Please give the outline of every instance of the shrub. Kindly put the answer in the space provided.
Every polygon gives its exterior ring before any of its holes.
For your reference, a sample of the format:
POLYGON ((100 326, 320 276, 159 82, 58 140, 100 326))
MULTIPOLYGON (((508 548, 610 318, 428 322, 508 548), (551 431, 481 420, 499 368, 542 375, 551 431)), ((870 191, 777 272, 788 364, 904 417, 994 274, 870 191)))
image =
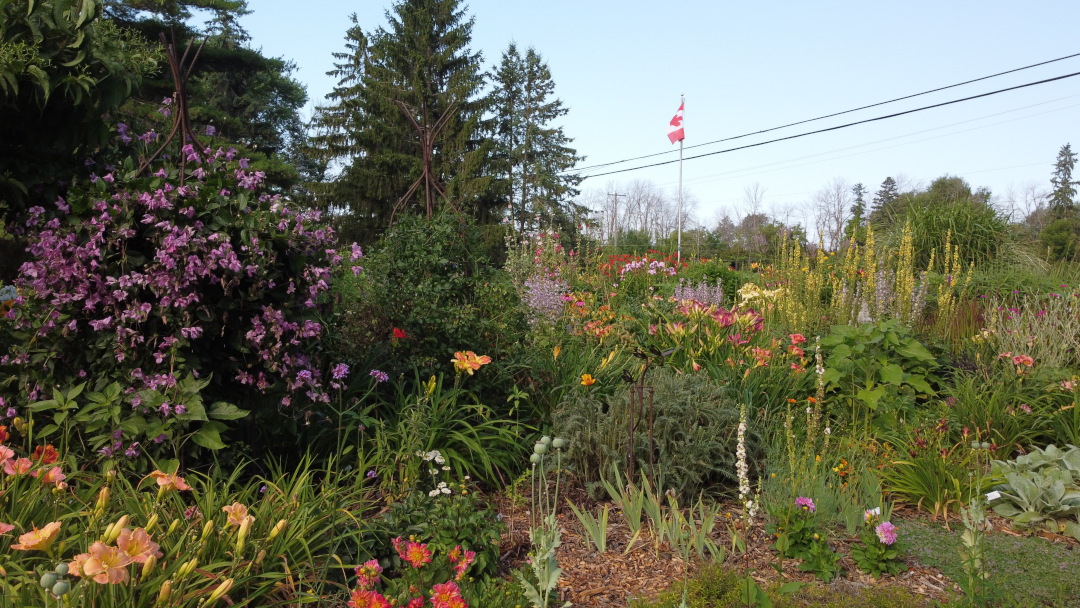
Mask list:
MULTIPOLYGON (((657 488, 674 490, 680 496, 694 498, 701 492, 715 493, 722 490, 723 485, 735 483, 735 441, 740 409, 725 393, 724 389, 714 384, 704 375, 683 374, 665 367, 650 373, 646 384, 653 389, 654 419, 652 443, 654 447, 651 460, 648 427, 648 406, 635 414, 634 455, 637 469, 651 477, 650 460, 654 463, 657 488)), ((607 401, 586 390, 578 391, 568 396, 560 405, 554 417, 556 433, 568 439, 564 462, 595 492, 604 490, 598 487, 601 480, 615 481, 615 471, 622 471, 627 461, 628 449, 631 385, 622 385, 607 401)), ((753 440, 748 450, 753 454, 758 446, 753 440)))
MULTIPOLYGON (((473 246, 477 226, 465 216, 444 210, 429 220, 419 216, 403 216, 384 234, 367 261, 366 268, 372 275, 371 295, 392 325, 405 331, 410 338, 397 344, 394 362, 381 369, 393 376, 418 369, 421 378, 443 370, 455 351, 466 349, 482 352, 491 357, 495 369, 504 372, 511 369, 515 353, 520 351, 527 325, 516 290, 508 275, 490 266, 482 251, 473 246)), ((499 374, 487 374, 492 379, 499 374)))
MULTIPOLYGON (((144 176, 133 153, 119 167, 103 166, 103 175, 71 186, 51 212, 40 206, 32 208, 26 224, 32 259, 22 266, 17 283, 21 295, 0 328, 7 332, 8 352, 0 358, 0 369, 7 373, 0 390, 10 404, 23 404, 51 396, 54 389, 84 382, 96 393, 117 381, 123 390, 116 400, 120 421, 93 428, 76 425, 89 449, 100 450, 115 432, 146 450, 194 425, 198 444, 211 449, 224 447, 218 437, 225 423, 198 417, 168 423, 187 410, 180 384, 187 375, 203 378, 206 402, 230 402, 254 410, 257 418, 275 423, 248 427, 280 432, 309 405, 329 401, 314 348, 325 329, 314 317, 328 289, 332 268, 343 260, 333 249, 334 233, 320 223, 318 213, 291 209, 278 195, 257 194, 264 175, 248 171, 232 150, 197 150, 189 143, 180 154, 185 164, 160 163, 144 176)), ((158 137, 152 131, 138 138, 148 146, 158 137)))

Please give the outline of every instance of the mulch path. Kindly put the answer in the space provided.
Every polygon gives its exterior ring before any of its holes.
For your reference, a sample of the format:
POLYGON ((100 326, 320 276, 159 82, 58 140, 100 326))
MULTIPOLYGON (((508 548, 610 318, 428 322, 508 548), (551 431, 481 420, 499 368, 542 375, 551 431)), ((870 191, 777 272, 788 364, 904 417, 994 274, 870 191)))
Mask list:
MULTIPOLYGON (((613 507, 609 516, 607 552, 602 554, 597 551, 563 497, 596 513, 603 505, 593 501, 581 490, 571 489, 562 493, 557 518, 561 527, 561 545, 557 551, 558 564, 563 570, 559 585, 562 600, 571 602, 576 606, 602 608, 625 607, 635 598, 649 598, 678 585, 687 571, 692 577, 699 564, 684 564, 680 556, 665 543, 658 546, 648 533, 647 517, 643 515, 642 532, 632 547, 626 549, 631 537, 621 515, 613 507)), ((960 589, 938 569, 921 565, 910 558, 906 560, 909 570, 897 576, 885 575, 880 581, 860 572, 848 555, 848 547, 855 539, 839 539, 831 544, 843 556, 840 561, 842 572, 829 586, 830 590, 842 593, 873 587, 900 587, 931 600, 942 600, 960 589)), ((760 516, 752 533, 748 555, 733 552, 729 522, 737 521, 739 512, 735 503, 725 505, 725 521, 718 525, 713 537, 718 546, 725 549, 726 567, 745 572, 748 562, 753 576, 762 587, 775 583, 780 578, 774 567, 777 555, 770 549, 771 539, 763 530, 760 516)), ((504 563, 507 569, 524 564, 529 550, 528 530, 530 526, 528 488, 515 498, 506 492, 493 498, 508 527, 501 544, 504 563)), ((784 580, 821 585, 812 574, 797 571, 797 560, 784 560, 784 580)), ((894 512, 899 517, 912 517, 916 514, 894 512)))

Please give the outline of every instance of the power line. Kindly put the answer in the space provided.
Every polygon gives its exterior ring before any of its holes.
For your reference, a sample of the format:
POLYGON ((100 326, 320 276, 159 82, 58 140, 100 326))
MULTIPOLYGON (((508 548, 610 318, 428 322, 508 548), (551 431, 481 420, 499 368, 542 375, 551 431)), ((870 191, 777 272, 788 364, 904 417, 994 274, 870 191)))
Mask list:
MULTIPOLYGON (((738 179, 780 171, 822 162, 827 162, 892 148, 915 144, 1009 123, 1055 112, 1059 112, 1075 108, 1077 104, 1018 117, 934 136, 837 156, 840 153, 923 134, 977 121, 1074 97, 1074 95, 972 119, 948 124, 933 128, 847 147, 747 168, 724 171, 701 176, 689 180, 693 186, 720 181, 738 179)), ((660 182, 659 186, 667 186, 674 182, 660 182)))
MULTIPOLYGON (((1080 72, 1073 73, 984 93, 894 113, 835 126, 731 148, 685 157, 684 161, 731 152, 804 137, 897 117, 922 111, 955 104, 976 99, 1078 76, 1080 72)), ((676 159, 629 168, 610 171, 582 177, 582 180, 602 176, 621 173, 670 164, 680 161, 676 159)))
MULTIPOLYGON (((859 111, 961 86, 1053 63, 1076 57, 1080 57, 1080 53, 1077 53, 981 77, 925 91, 842 111, 766 129, 684 147, 690 149, 730 141, 829 118, 859 111)), ((675 149, 604 163, 574 169, 574 171, 582 171, 609 166, 642 159, 674 153, 675 149)))

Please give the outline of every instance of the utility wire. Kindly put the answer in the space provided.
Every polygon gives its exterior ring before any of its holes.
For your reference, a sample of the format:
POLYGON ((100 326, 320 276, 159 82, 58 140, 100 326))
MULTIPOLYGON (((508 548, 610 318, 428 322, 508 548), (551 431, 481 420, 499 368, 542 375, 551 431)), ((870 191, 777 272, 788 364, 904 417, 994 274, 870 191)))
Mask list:
MULTIPOLYGON (((1073 73, 1015 86, 980 94, 903 111, 835 126, 726 149, 685 157, 684 161, 731 152, 804 137, 811 135, 838 130, 854 126, 893 118, 926 110, 941 107, 1020 89, 1078 76, 1080 72, 1073 73)), ((582 177, 582 180, 602 176, 627 172, 647 168, 672 164, 680 160, 674 159, 635 167, 610 171, 582 177)))
MULTIPOLYGON (((842 115, 888 104, 985 80, 1077 57, 1080 57, 1080 53, 1074 54, 1013 69, 970 80, 925 91, 834 113, 757 131, 729 137, 699 144, 687 146, 683 149, 690 149, 743 138, 842 115)), ((573 171, 584 171, 667 154, 674 153, 674 150, 660 152, 604 163, 574 169, 573 171)))

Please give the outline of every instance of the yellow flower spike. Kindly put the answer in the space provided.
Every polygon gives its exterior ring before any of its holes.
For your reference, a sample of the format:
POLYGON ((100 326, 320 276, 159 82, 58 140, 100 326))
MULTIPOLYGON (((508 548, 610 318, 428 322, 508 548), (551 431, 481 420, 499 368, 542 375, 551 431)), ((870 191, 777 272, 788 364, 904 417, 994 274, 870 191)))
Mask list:
POLYGON ((207 600, 205 607, 215 602, 227 593, 233 585, 235 579, 229 578, 220 584, 211 594, 207 600))
POLYGON ((146 581, 152 574, 157 564, 157 555, 151 554, 146 560, 143 565, 141 575, 141 581, 146 581))
POLYGON ((268 540, 272 540, 278 536, 285 528, 287 525, 287 519, 281 519, 272 529, 268 537, 268 540))
POLYGON ((561 351, 561 345, 557 345, 553 350, 553 356, 554 360, 557 360, 561 351))

